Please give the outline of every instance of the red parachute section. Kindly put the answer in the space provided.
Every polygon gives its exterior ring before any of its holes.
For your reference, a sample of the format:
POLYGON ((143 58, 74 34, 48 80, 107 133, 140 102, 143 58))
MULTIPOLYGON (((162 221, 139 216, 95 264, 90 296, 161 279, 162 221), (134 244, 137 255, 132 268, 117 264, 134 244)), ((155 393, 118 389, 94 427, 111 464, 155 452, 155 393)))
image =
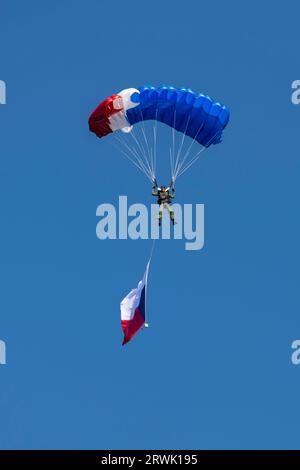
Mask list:
POLYGON ((91 114, 88 122, 90 131, 96 134, 100 138, 105 136, 108 134, 113 132, 110 126, 109 118, 123 109, 122 100, 122 96, 115 94, 109 97, 99 104, 95 110, 91 114))

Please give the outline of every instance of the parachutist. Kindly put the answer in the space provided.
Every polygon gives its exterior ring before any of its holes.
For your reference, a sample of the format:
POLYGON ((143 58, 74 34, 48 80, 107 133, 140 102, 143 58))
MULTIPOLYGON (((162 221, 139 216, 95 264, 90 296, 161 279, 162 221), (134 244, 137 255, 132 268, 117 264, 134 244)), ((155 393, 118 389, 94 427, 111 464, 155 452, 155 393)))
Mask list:
POLYGON ((152 190, 152 195, 156 197, 157 197, 157 202, 159 205, 159 216, 158 220, 159 226, 161 225, 162 215, 165 208, 168 210, 173 225, 175 225, 175 220, 174 213, 171 206, 172 201, 170 200, 174 199, 175 195, 175 190, 173 185, 171 189, 171 191, 169 187, 167 189, 164 185, 160 186, 162 187, 154 186, 152 190))

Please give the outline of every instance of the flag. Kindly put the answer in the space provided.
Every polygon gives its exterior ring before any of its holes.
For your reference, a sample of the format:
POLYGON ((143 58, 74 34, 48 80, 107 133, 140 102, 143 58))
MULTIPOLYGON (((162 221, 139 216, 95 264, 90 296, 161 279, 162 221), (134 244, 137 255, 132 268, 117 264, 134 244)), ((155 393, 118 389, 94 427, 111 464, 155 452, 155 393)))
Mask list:
POLYGON ((131 339, 139 330, 145 323, 146 313, 146 298, 147 280, 150 261, 149 261, 146 268, 143 278, 138 284, 136 288, 130 291, 128 295, 123 299, 120 305, 121 313, 121 323, 124 334, 123 345, 130 341, 131 339))

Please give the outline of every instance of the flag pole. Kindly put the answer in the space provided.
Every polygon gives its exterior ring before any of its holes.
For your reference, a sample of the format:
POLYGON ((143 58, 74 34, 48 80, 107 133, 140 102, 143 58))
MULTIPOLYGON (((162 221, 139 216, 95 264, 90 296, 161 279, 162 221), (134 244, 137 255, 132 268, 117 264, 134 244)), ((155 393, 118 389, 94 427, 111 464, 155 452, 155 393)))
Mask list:
POLYGON ((145 291, 145 320, 144 327, 147 328, 149 327, 147 309, 147 299, 148 281, 148 277, 149 269, 153 254, 154 250, 155 244, 156 239, 153 239, 149 260, 147 264, 146 282, 145 291))

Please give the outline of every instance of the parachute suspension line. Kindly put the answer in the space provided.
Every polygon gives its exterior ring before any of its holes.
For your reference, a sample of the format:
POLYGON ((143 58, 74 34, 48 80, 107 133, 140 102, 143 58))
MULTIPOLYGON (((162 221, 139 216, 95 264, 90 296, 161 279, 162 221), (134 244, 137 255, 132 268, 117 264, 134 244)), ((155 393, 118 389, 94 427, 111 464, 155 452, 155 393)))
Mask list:
POLYGON ((187 150, 181 159, 178 158, 178 163, 176 167, 175 179, 177 178, 179 173, 185 162, 190 153, 197 136, 200 129, 201 128, 199 128, 194 138, 189 146, 187 150))
POLYGON ((127 159, 137 167, 150 181, 150 179, 148 175, 144 170, 144 169, 139 166, 125 151, 118 149, 123 155, 127 157, 127 159))
POLYGON ((155 121, 153 128, 153 181, 155 180, 156 176, 156 156, 157 138, 157 121, 155 121))
POLYGON ((134 165, 148 178, 149 178, 148 174, 144 171, 144 169, 137 164, 124 150, 120 149, 117 150, 121 152, 121 154, 122 154, 134 165))
POLYGON ((149 175, 152 175, 152 168, 148 161, 147 156, 145 152, 144 148, 139 141, 134 133, 134 132, 133 128, 131 132, 131 137, 132 137, 135 143, 139 149, 144 159, 144 161, 148 169, 149 173, 149 175))
MULTIPOLYGON (((144 122, 141 122, 142 127, 138 127, 143 135, 137 136, 132 128, 131 133, 134 145, 129 145, 126 141, 123 133, 113 133, 114 139, 126 149, 121 150, 122 154, 144 174, 153 185, 156 175, 157 151, 157 107, 156 112, 156 117, 153 128, 153 145, 148 142, 144 122)), ((178 177, 183 175, 200 157, 201 154, 208 148, 210 144, 215 138, 219 131, 215 133, 205 146, 201 146, 201 149, 195 155, 190 157, 193 146, 202 127, 200 126, 182 158, 182 152, 185 143, 186 133, 190 120, 190 116, 188 117, 180 143, 176 153, 176 136, 175 132, 176 116, 176 109, 174 113, 171 141, 169 153, 172 181, 174 184, 178 177)))
POLYGON ((150 150, 148 140, 146 135, 144 122, 143 118, 143 114, 142 111, 140 111, 141 117, 142 118, 141 123, 142 124, 141 129, 145 142, 148 156, 148 162, 150 159, 150 150))
POLYGON ((154 123, 153 132, 153 183, 156 178, 156 173, 157 155, 157 136, 158 138, 157 131, 157 120, 158 108, 156 108, 156 118, 154 123))
POLYGON ((172 179, 174 178, 175 164, 175 133, 176 115, 176 107, 174 111, 174 116, 172 130, 172 150, 170 147, 170 159, 171 171, 171 175, 172 179))
MULTIPOLYGON (((153 176, 153 181, 155 180, 156 166, 156 148, 157 130, 157 120, 155 120, 152 126, 152 132, 151 155, 152 162, 153 176)), ((156 117, 157 115, 157 107, 156 109, 156 117)))
POLYGON ((172 157, 172 150, 171 145, 169 150, 170 156, 170 161, 171 175, 173 181, 174 175, 174 171, 172 157))
MULTIPOLYGON (((143 173, 144 173, 147 178, 151 181, 151 177, 150 177, 148 168, 146 167, 141 159, 135 149, 133 149, 127 145, 128 144, 115 134, 113 134, 114 137, 117 142, 125 147, 126 150, 122 149, 117 149, 122 151, 121 152, 121 153, 126 156, 128 160, 132 163, 143 173)), ((117 144, 116 147, 118 148, 117 144)))
POLYGON ((155 179, 157 152, 157 119, 155 122, 153 133, 153 147, 148 141, 142 112, 140 112, 142 120, 140 126, 136 126, 134 131, 133 127, 130 133, 131 135, 132 143, 130 144, 122 131, 113 133, 114 138, 120 145, 124 147, 122 153, 124 155, 138 168, 144 173, 152 184, 155 179), (137 133, 137 128, 139 132, 137 133))
POLYGON ((157 124, 155 120, 154 123, 152 127, 152 132, 149 131, 149 141, 148 143, 147 135, 144 124, 143 123, 144 137, 144 141, 146 135, 146 140, 148 148, 149 156, 149 162, 151 170, 151 177, 153 184, 155 180, 156 164, 156 140, 157 124), (150 134, 151 136, 151 143, 150 140, 150 134))
POLYGON ((151 148, 150 150, 151 154, 152 166, 152 181, 156 180, 155 179, 155 171, 154 156, 154 148, 151 148))
POLYGON ((139 155, 138 151, 133 147, 134 148, 130 147, 125 141, 123 136, 123 138, 119 137, 116 135, 114 135, 114 136, 118 142, 124 146, 127 150, 127 151, 131 153, 136 160, 137 164, 139 164, 144 170, 148 171, 147 168, 142 160, 139 155))
POLYGON ((175 181, 177 177, 177 171, 180 163, 180 159, 183 146, 186 136, 186 132, 189 124, 190 118, 190 116, 189 116, 186 124, 184 133, 183 134, 179 148, 176 156, 176 160, 174 168, 173 180, 175 181))
POLYGON ((140 133, 143 134, 139 136, 140 142, 140 146, 141 144, 144 149, 144 157, 146 161, 147 159, 147 163, 149 170, 149 175, 152 182, 154 179, 154 165, 153 161, 152 148, 151 149, 150 144, 148 141, 147 135, 144 122, 142 120, 142 123, 139 127, 140 133))
POLYGON ((148 175, 152 183, 155 179, 156 155, 156 132, 157 122, 155 125, 155 136, 153 137, 154 141, 153 148, 154 146, 155 150, 152 148, 152 144, 148 141, 147 134, 144 123, 142 110, 140 113, 141 119, 140 126, 136 126, 134 130, 139 129, 140 135, 135 133, 133 128, 130 133, 138 149, 138 153, 142 154, 141 155, 140 159, 147 168, 148 175))
POLYGON ((177 175, 177 178, 181 176, 197 161, 200 157, 201 153, 208 149, 206 147, 202 147, 200 151, 196 153, 196 155, 181 169, 177 175))
POLYGON ((213 141, 218 133, 219 132, 216 132, 209 141, 207 145, 208 146, 203 146, 199 152, 197 152, 195 156, 187 163, 185 167, 180 170, 177 176, 178 177, 184 174, 195 162, 199 159, 202 152, 204 152, 213 141))
POLYGON ((124 143, 129 151, 133 149, 135 153, 140 165, 146 170, 148 176, 152 181, 152 175, 153 171, 150 165, 149 158, 147 154, 146 150, 144 146, 143 141, 139 136, 135 134, 133 128, 130 134, 134 142, 133 146, 126 143, 126 138, 123 134, 122 136, 124 140, 124 143))
POLYGON ((150 160, 151 174, 153 178, 154 172, 154 162, 153 151, 153 147, 151 143, 150 150, 150 160))
POLYGON ((175 180, 176 180, 179 174, 184 167, 184 164, 190 153, 193 146, 200 131, 202 127, 202 124, 198 129, 191 143, 188 148, 183 157, 180 161, 176 168, 175 176, 175 180))

